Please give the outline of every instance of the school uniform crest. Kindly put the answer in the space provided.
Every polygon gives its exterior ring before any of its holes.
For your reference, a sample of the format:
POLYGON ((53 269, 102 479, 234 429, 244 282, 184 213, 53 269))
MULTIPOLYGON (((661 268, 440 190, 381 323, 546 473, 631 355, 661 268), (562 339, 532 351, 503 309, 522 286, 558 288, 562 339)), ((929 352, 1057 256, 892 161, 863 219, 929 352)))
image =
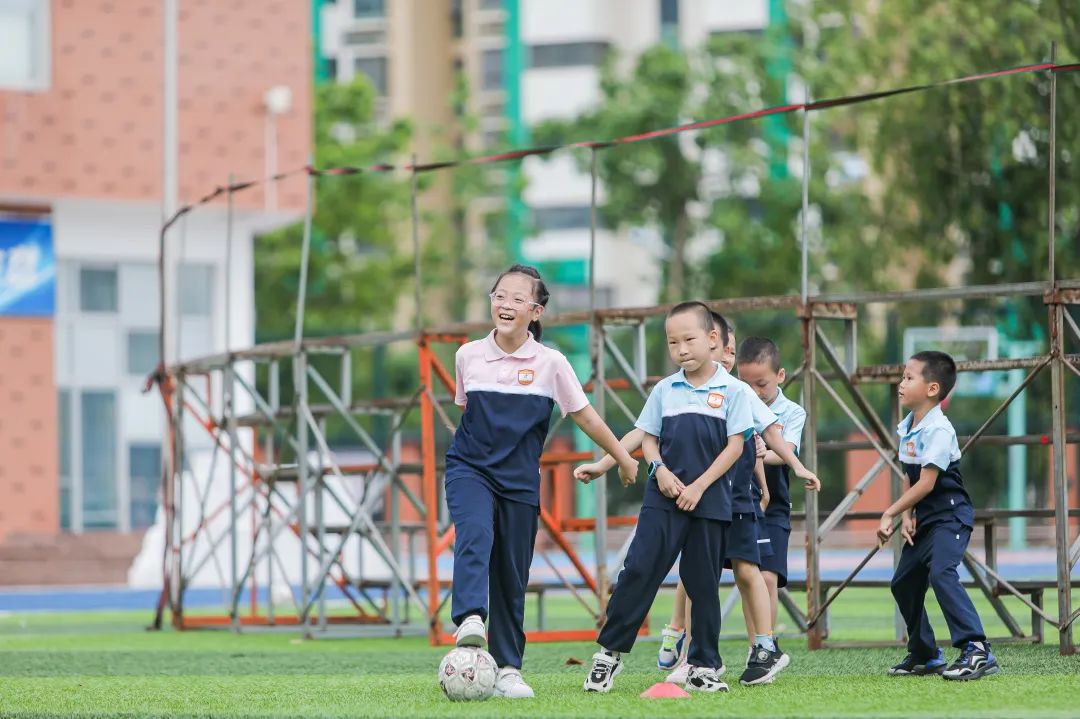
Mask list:
POLYGON ((517 380, 520 385, 529 385, 533 383, 535 378, 535 372, 531 369, 520 369, 517 374, 517 380))
POLYGON ((709 392, 707 399, 708 406, 714 409, 719 409, 722 407, 725 397, 725 395, 719 392, 709 392))

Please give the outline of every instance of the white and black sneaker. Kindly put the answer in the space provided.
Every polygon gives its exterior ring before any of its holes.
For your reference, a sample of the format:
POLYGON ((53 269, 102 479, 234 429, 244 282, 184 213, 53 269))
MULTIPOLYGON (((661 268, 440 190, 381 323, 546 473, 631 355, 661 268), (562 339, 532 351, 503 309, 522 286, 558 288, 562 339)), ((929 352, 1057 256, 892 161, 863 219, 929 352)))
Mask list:
POLYGON ((461 623, 455 633, 455 644, 459 647, 477 647, 482 648, 486 647, 487 643, 486 631, 483 619, 478 615, 469 615, 461 623))
POLYGON ((686 691, 715 692, 728 692, 728 685, 720 679, 720 672, 716 669, 701 667, 690 667, 685 686, 686 691))
POLYGON ((941 673, 944 679, 957 681, 974 680, 999 673, 1001 669, 995 657, 991 652, 989 642, 973 642, 969 641, 956 661, 941 673))
POLYGON ((623 669, 623 662, 619 655, 602 650, 594 654, 592 666, 584 683, 584 691, 606 693, 612 688, 614 679, 623 669))
POLYGON ((788 666, 790 657, 777 648, 771 651, 764 646, 759 644, 753 648, 745 670, 740 678, 740 683, 745 686, 750 686, 771 683, 779 672, 788 666))

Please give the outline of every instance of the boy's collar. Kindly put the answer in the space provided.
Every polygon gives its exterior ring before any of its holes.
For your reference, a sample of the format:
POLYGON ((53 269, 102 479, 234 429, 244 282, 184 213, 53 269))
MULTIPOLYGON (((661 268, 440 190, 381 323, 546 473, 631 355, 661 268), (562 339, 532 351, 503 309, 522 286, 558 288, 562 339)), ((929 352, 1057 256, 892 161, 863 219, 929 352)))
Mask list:
POLYGON ((527 332, 527 337, 524 343, 513 352, 509 353, 505 352, 496 342, 495 337, 497 330, 493 329, 483 341, 484 357, 486 361, 495 361, 507 357, 513 357, 523 359, 528 359, 536 356, 540 345, 533 337, 531 332, 527 332))
POLYGON ((768 406, 771 407, 779 403, 783 400, 787 399, 783 392, 782 388, 778 384, 777 389, 777 394, 769 404, 768 406))
POLYGON ((914 411, 910 411, 897 426, 898 431, 905 434, 912 431, 930 426, 930 423, 935 421, 939 418, 944 417, 943 410, 938 402, 926 413, 917 427, 911 427, 914 417, 914 411))
POLYGON ((716 370, 710 378, 696 387, 689 382, 686 377, 685 369, 682 368, 676 373, 678 377, 676 381, 680 382, 694 389, 705 387, 711 388, 725 386, 729 384, 732 377, 722 365, 715 361, 712 361, 716 370))

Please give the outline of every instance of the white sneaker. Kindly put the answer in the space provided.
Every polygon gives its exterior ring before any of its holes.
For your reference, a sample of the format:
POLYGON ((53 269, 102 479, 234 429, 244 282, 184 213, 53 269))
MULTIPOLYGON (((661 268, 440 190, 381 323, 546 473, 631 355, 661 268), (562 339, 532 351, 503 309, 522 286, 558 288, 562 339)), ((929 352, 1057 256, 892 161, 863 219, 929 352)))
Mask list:
POLYGON ((613 656, 603 651, 594 654, 592 667, 584 683, 584 691, 606 693, 612 688, 614 678, 622 671, 623 665, 621 656, 613 656))
POLYGON ((455 642, 457 647, 486 647, 487 641, 485 626, 483 621, 479 615, 470 615, 464 619, 458 628, 455 633, 455 642))
POLYGON ((493 696, 512 699, 529 698, 535 698, 534 691, 523 679, 519 669, 510 666, 499 669, 496 679, 493 696))
POLYGON ((728 688, 727 684, 720 680, 720 674, 719 670, 701 667, 691 667, 684 687, 688 691, 715 692, 727 692, 728 688))
MULTIPOLYGON (((683 657, 678 667, 665 678, 665 682, 683 685, 687 682, 689 672, 691 667, 685 657, 683 657)), ((726 672, 726 667, 722 662, 721 665, 716 671, 717 676, 721 676, 726 672)))
POLYGON ((666 682, 681 685, 685 684, 687 680, 690 667, 684 658, 681 662, 665 679, 666 682))

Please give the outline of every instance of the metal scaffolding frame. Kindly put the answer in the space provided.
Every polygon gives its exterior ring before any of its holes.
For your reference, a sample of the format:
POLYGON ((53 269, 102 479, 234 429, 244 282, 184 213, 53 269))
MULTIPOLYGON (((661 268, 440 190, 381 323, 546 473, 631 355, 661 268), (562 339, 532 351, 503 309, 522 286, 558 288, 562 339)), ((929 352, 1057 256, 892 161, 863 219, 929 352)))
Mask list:
MULTIPOLYGON (((437 355, 491 328, 487 323, 465 323, 432 329, 423 327, 417 181, 415 162, 412 177, 412 239, 416 256, 416 329, 306 340, 302 335, 316 175, 309 174, 298 309, 293 341, 263 344, 168 366, 158 379, 170 424, 162 489, 167 528, 161 610, 167 607, 176 627, 301 626, 304 633, 425 634, 435 643, 450 641, 443 624, 450 581, 439 573, 439 561, 451 548, 454 536, 441 493, 442 466, 436 451, 439 433, 453 433, 454 378, 437 355), (354 349, 405 343, 416 348, 419 371, 417 387, 410 397, 374 400, 353 398, 354 349), (185 616, 184 595, 192 576, 214 561, 226 591, 226 614, 185 616), (341 466, 334 461, 325 425, 333 417, 376 458, 366 465, 341 466), (205 480, 187 466, 185 428, 188 418, 211 437, 212 455, 205 480), (260 612, 258 566, 271 597, 275 581, 298 587, 292 613, 275 615, 272 601, 260 612), (402 427, 415 412, 420 418, 420 462, 402 462, 402 427), (363 566, 346 566, 346 548, 352 544, 375 552, 383 570, 375 580, 363 566), (228 501, 212 507, 208 499, 220 454, 228 464, 228 501), (299 542, 299 570, 287 566, 274 544, 283 535, 299 542), (392 428, 381 447, 365 428, 363 417, 389 417, 392 428), (327 611, 327 582, 339 589, 349 609, 345 613, 327 611), (255 366, 266 368, 268 393, 262 397, 252 380, 255 366), (329 524, 325 517, 328 502, 348 518, 344 524, 329 524), (291 371, 293 396, 282 397, 282 372, 291 371), (196 507, 185 507, 185 481, 193 484, 196 507), (228 543, 229 567, 221 567, 215 550, 228 543), (316 362, 337 362, 335 378, 316 368, 316 362), (198 516, 196 530, 185 533, 184 512, 198 516), (400 519, 406 504, 421 519, 411 524, 400 519), (240 535, 250 537, 250 553, 239 555, 240 535), (238 397, 255 409, 245 415, 237 411, 238 397), (243 591, 248 591, 250 607, 241 609, 243 591), (296 461, 282 463, 283 447, 296 461)), ((802 362, 790 379, 802 382, 803 405, 808 411, 802 462, 815 469, 819 451, 873 448, 877 461, 833 511, 821 514, 816 493, 806 495, 806 548, 806 611, 785 591, 781 600, 813 648, 842 645, 828 642, 828 604, 853 581, 874 551, 839 586, 822 580, 819 550, 827 537, 843 520, 867 517, 850 509, 885 467, 891 470, 893 498, 903 487, 894 434, 862 390, 864 384, 898 384, 903 365, 860 366, 857 353, 858 309, 875 304, 1041 297, 1047 309, 1049 349, 1043 356, 957 363, 961 373, 1027 368, 1027 376, 963 444, 964 452, 976 443, 1040 445, 1039 434, 1017 437, 987 436, 993 421, 1047 368, 1051 374, 1050 438, 1055 503, 1053 509, 979 511, 977 522, 987 526, 985 556, 966 553, 965 565, 1016 641, 1041 641, 1043 621, 1057 629, 1061 654, 1075 652, 1072 628, 1080 612, 1073 610, 1071 572, 1080 557, 1080 538, 1072 539, 1069 522, 1080 510, 1070 508, 1065 446, 1078 437, 1066 434, 1066 377, 1080 374, 1080 355, 1067 352, 1068 335, 1080 345, 1080 327, 1067 308, 1080 303, 1080 280, 1058 280, 1055 264, 1056 140, 1056 76, 1050 72, 1049 266, 1045 281, 907 291, 810 295, 807 231, 810 176, 810 112, 803 108, 802 248, 801 295, 714 300, 706 303, 720 312, 791 311, 802 323, 802 362), (993 529, 995 521, 1014 516, 1053 516, 1057 582, 1044 586, 1010 581, 997 573, 993 529), (819 442, 818 417, 824 397, 840 408, 864 440, 819 442), (1032 611, 1033 632, 1026 636, 999 597, 1013 595, 1032 611), (1057 590, 1057 617, 1041 608, 1042 589, 1057 590), (839 331, 840 348, 830 338, 839 331)), ((657 378, 648 373, 645 324, 665 314, 670 306, 606 309, 596 307, 594 266, 597 219, 597 155, 605 148, 593 145, 591 152, 590 310, 546 318, 546 326, 589 326, 592 372, 585 386, 602 418, 610 406, 633 421, 632 404, 642 401, 657 378), (628 358, 615 339, 628 333, 634 350, 628 358)), ((592 640, 629 542, 610 554, 608 529, 633 526, 635 517, 608 517, 605 482, 595 482, 596 517, 578 517, 557 499, 541 507, 541 526, 574 571, 568 575, 551 559, 547 545, 537 553, 559 579, 555 587, 570 591, 585 608, 591 625, 583 630, 529 632, 530 640, 592 640), (592 532, 596 558, 591 568, 575 547, 573 533, 592 532)), ((541 470, 557 488, 559 470, 593 456, 587 452, 552 452, 545 449, 541 470)), ((228 231, 231 235, 232 187, 229 183, 228 231)))

